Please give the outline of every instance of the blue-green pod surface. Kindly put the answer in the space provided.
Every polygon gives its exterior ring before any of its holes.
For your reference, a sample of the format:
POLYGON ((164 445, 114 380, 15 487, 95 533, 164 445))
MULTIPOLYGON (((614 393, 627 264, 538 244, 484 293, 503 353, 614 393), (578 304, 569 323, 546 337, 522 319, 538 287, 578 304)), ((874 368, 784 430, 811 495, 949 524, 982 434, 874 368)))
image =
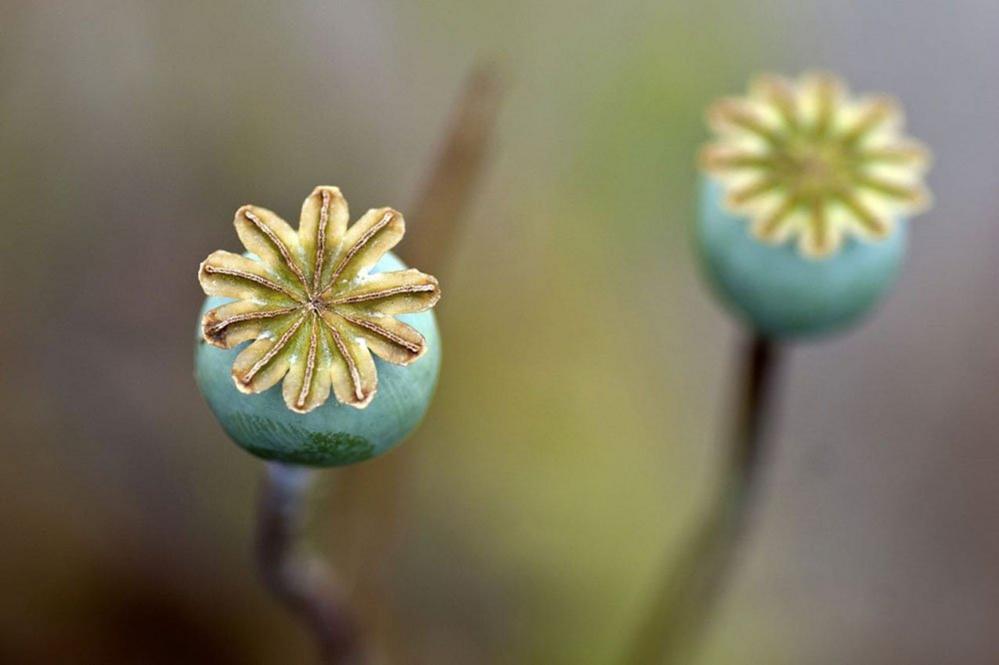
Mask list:
POLYGON ((868 243, 849 237, 835 255, 819 259, 803 256, 793 241, 777 245, 766 243, 750 235, 750 221, 725 210, 723 187, 710 176, 703 176, 696 227, 696 241, 705 272, 713 288, 729 308, 759 333, 776 338, 814 336, 839 330, 855 322, 876 305, 896 279, 905 253, 907 238, 907 222, 900 219, 887 239, 868 243))

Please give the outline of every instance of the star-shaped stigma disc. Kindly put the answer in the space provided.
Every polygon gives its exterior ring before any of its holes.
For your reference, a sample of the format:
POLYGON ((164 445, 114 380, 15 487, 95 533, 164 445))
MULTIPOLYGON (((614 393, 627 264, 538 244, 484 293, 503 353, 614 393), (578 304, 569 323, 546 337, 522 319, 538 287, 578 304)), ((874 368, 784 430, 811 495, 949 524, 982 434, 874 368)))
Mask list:
POLYGON ((420 333, 394 316, 431 309, 441 296, 436 278, 413 269, 368 274, 381 257, 399 242, 406 231, 402 214, 388 207, 370 210, 348 228, 348 204, 337 187, 318 186, 304 202, 297 232, 272 211, 247 204, 236 212, 234 224, 248 256, 220 250, 211 254, 201 265, 198 278, 206 294, 233 298, 232 302, 206 312, 202 322, 203 337, 209 343, 225 349, 253 340, 235 359, 231 374, 238 390, 257 394, 283 381, 283 399, 291 410, 304 414, 325 403, 331 390, 339 402, 363 409, 375 396, 378 378, 372 352, 390 363, 405 365, 417 360, 426 350, 426 341, 420 333))
POLYGON ((796 84, 776 76, 761 76, 751 85, 748 96, 721 100, 710 108, 707 119, 717 138, 701 152, 701 167, 723 185, 729 210, 749 219, 751 232, 759 239, 776 244, 795 238, 803 255, 812 258, 826 258, 837 253, 848 237, 873 243, 888 236, 897 222, 927 208, 930 196, 922 181, 929 162, 929 152, 922 144, 902 136, 902 112, 892 100, 881 97, 851 100, 843 83, 829 74, 804 75, 796 84))

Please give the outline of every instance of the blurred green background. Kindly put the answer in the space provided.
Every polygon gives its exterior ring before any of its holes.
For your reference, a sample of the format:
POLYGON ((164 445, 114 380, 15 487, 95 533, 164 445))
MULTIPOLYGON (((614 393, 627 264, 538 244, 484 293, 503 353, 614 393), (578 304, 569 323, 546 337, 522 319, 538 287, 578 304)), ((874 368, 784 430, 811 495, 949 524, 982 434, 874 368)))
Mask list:
MULTIPOLYGON (((265 205, 295 221, 302 198, 317 184, 339 184, 356 214, 382 204, 409 210, 430 174, 468 72, 485 60, 500 71, 504 96, 488 161, 451 254, 422 269, 441 275, 445 296, 438 309, 447 347, 438 398, 419 434, 393 455, 328 476, 316 504, 315 535, 335 561, 370 633, 391 663, 614 663, 649 600, 660 563, 701 511, 715 477, 738 332, 705 293, 689 248, 696 147, 704 138, 701 110, 712 97, 740 92, 752 73, 823 67, 839 71, 860 91, 889 91, 906 102, 911 133, 934 146, 936 208, 915 223, 910 261, 894 295, 873 320, 849 336, 795 349, 756 531, 697 662, 702 664, 995 663, 999 652, 999 411, 995 408, 999 371, 999 229, 995 214, 999 165, 999 6, 987 0, 940 3, 771 0, 642 2, 394 0, 329 2, 0 2, 0 405, 3 440, 0 569, 0 661, 12 663, 308 663, 309 639, 256 585, 249 549, 260 464, 228 442, 193 387, 192 333, 201 298, 196 265, 214 248, 238 249, 230 218, 243 202, 265 205)), ((410 217, 403 257, 424 221, 410 217)))

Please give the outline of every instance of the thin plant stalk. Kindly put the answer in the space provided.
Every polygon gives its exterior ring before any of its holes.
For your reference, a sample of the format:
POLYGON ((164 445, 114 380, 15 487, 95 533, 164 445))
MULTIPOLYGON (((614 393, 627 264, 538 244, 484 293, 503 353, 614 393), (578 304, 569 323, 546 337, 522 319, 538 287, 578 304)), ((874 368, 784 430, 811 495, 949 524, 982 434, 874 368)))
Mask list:
POLYGON ((772 419, 781 350, 775 341, 756 335, 746 342, 742 351, 738 391, 722 479, 709 507, 707 517, 696 528, 677 559, 669 562, 657 587, 657 594, 637 637, 624 661, 628 665, 676 665, 690 662, 690 653, 710 622, 712 612, 727 586, 739 553, 745 542, 761 480, 761 473, 766 451, 767 431, 772 419))
POLYGON ((269 461, 266 465, 259 501, 256 540, 256 561, 264 584, 311 633, 319 649, 323 665, 360 665, 365 662, 356 623, 348 607, 344 592, 336 582, 331 570, 316 554, 306 549, 303 536, 307 520, 308 495, 316 473, 309 469, 269 461))
MULTIPOLYGON (((400 255, 408 264, 428 267, 440 279, 446 294, 453 266, 452 259, 464 233, 471 203, 492 161, 496 129, 507 86, 498 66, 490 59, 484 59, 475 65, 467 76, 452 107, 440 145, 412 202, 405 210, 407 223, 414 233, 399 248, 400 255)), ((406 631, 390 608, 391 595, 382 571, 399 546, 399 534, 407 517, 405 496, 415 455, 419 454, 418 447, 403 445, 380 459, 377 465, 358 464, 344 477, 340 511, 347 528, 363 523, 365 527, 350 535, 364 541, 357 547, 365 552, 364 560, 345 570, 345 575, 351 575, 363 564, 364 575, 354 581, 356 596, 375 611, 366 613, 373 639, 395 660, 402 660, 407 648, 406 631)))
MULTIPOLYGON (((316 556, 306 551, 303 536, 308 491, 316 473, 304 468, 268 462, 258 509, 257 563, 266 586, 314 634, 324 665, 360 665, 370 659, 364 652, 356 624, 341 590, 334 580, 328 567, 316 556)), ((464 212, 487 163, 498 112, 502 89, 494 64, 482 62, 471 72, 456 106, 439 158, 433 164, 410 219, 423 228, 405 252, 406 258, 422 265, 443 266, 457 241, 464 212)), ((347 478, 347 495, 360 494, 353 503, 374 506, 382 513, 376 517, 385 525, 395 525, 397 495, 386 501, 370 496, 371 487, 397 489, 404 452, 396 451, 378 469, 379 482, 371 483, 364 466, 355 470, 347 478)))

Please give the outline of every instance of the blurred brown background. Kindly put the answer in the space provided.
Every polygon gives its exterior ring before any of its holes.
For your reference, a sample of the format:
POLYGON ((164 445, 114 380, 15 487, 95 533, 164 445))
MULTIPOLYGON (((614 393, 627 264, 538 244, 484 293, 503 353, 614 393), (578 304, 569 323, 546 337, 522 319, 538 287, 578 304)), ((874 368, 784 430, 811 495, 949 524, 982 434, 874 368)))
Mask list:
MULTIPOLYGON (((199 261, 215 248, 237 249, 231 213, 246 201, 266 205, 294 220, 302 198, 317 184, 339 184, 356 213, 377 205, 412 206, 429 174, 467 74, 483 59, 497 63, 505 94, 488 164, 450 256, 424 269, 443 275, 446 296, 439 308, 447 349, 438 397, 423 428, 402 450, 358 468, 329 473, 314 525, 386 655, 398 663, 612 663, 639 618, 662 556, 697 515, 714 477, 737 331, 702 289, 688 245, 693 196, 693 155, 703 135, 700 111, 712 97, 739 91, 752 73, 823 67, 841 71, 859 91, 888 90, 906 102, 912 134, 934 146, 936 208, 915 224, 910 259, 896 293, 872 321, 848 336, 794 350, 773 464, 755 535, 698 662, 707 665, 999 663, 999 296, 999 187, 999 4, 985 0, 942 2, 791 0, 620 2, 403 0, 257 3, 0 0, 0 303, 0 427, 5 455, 0 471, 0 661, 12 663, 308 663, 309 641, 257 586, 248 549, 259 464, 227 441, 193 386, 191 361, 199 261)), ((410 243, 425 222, 410 217, 410 243)))

